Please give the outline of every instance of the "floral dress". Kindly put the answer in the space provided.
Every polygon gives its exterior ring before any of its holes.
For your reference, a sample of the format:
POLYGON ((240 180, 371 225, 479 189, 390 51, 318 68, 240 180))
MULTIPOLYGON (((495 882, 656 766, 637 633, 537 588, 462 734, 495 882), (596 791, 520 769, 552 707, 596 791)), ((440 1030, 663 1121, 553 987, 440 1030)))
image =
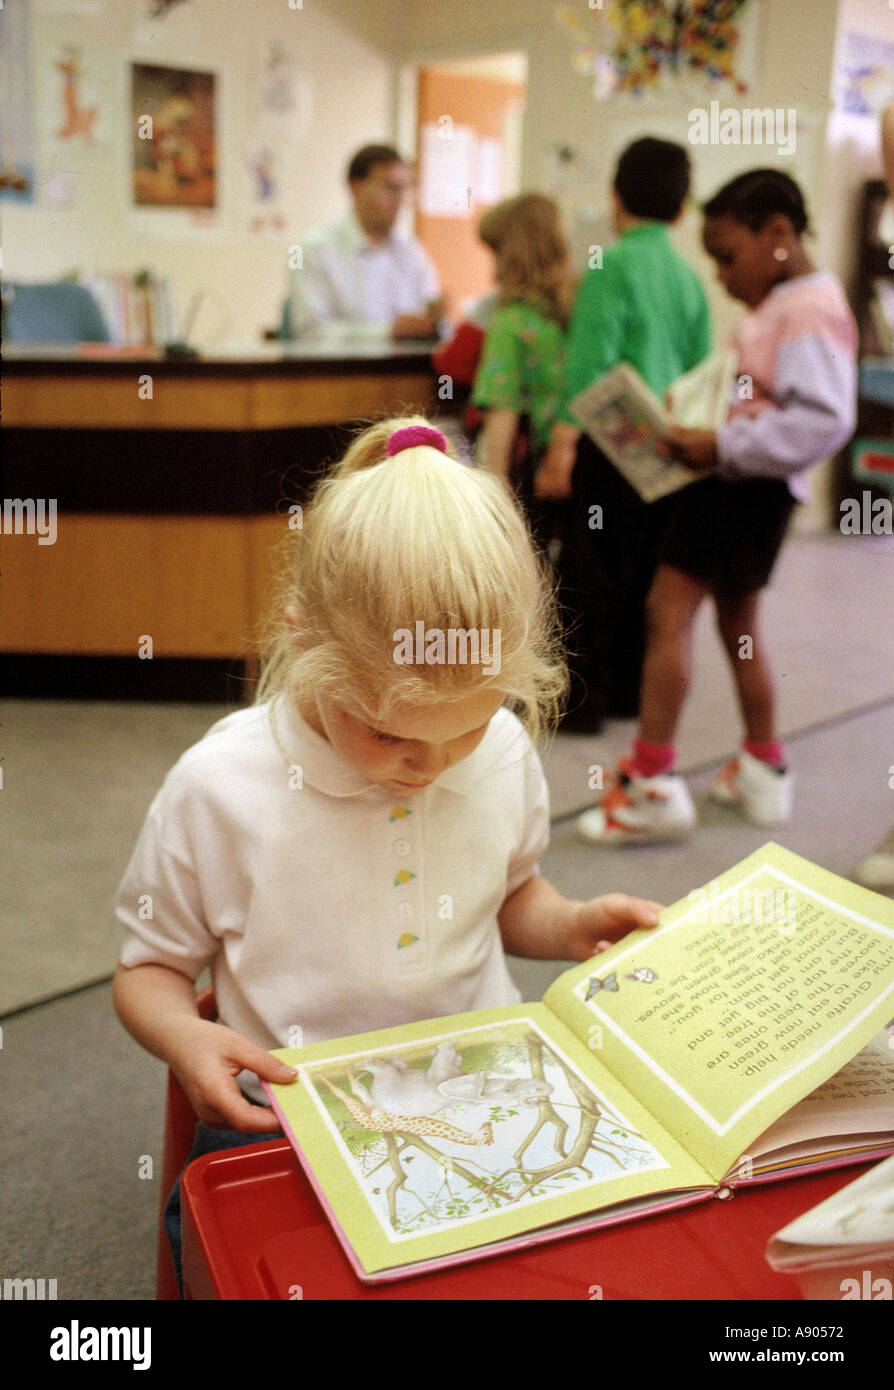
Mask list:
POLYGON ((527 415, 530 421, 531 439, 535 454, 542 452, 548 444, 552 426, 560 408, 564 386, 565 336, 560 324, 531 303, 517 300, 502 304, 495 311, 489 325, 472 395, 472 402, 484 409, 509 409, 527 415))

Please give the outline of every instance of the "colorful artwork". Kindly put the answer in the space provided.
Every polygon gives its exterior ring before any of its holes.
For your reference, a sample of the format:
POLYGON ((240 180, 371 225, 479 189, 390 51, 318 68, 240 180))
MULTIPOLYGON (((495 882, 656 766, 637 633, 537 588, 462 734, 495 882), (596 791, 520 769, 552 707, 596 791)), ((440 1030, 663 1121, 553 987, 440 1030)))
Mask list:
POLYGON ((639 96, 661 88, 669 90, 684 78, 696 79, 705 86, 729 83, 739 95, 749 90, 734 70, 740 34, 736 22, 749 0, 606 0, 605 6, 580 12, 564 4, 554 11, 558 23, 574 40, 573 67, 593 80, 593 94, 600 99, 619 92, 639 96))
POLYGON ((524 1019, 472 1030, 449 1039, 352 1059, 336 1059, 303 1070, 303 1076, 378 1220, 392 1241, 442 1229, 576 1188, 598 1185, 621 1175, 667 1167, 665 1160, 542 1034, 532 1020, 524 1019))
POLYGON ((212 209, 216 206, 215 77, 210 73, 132 63, 133 182, 134 203, 138 205, 212 209))

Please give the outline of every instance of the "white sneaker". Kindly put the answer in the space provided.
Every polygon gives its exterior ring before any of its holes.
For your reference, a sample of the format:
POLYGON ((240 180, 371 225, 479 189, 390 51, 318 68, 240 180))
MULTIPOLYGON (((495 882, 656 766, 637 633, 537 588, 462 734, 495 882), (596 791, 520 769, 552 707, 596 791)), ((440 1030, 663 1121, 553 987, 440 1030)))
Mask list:
POLYGON ((792 812, 794 778, 792 773, 756 758, 743 749, 712 781, 708 794, 715 802, 738 809, 752 824, 763 827, 779 825, 789 820, 792 812))
POLYGON ((865 886, 880 891, 894 892, 894 827, 892 827, 885 839, 868 855, 858 864, 854 872, 855 879, 865 886))
POLYGON ((612 783, 604 792, 597 807, 582 814, 576 822, 578 833, 588 842, 612 845, 655 842, 683 838, 696 824, 695 807, 685 781, 678 774, 665 774, 648 779, 631 773, 629 760, 621 759, 612 783))

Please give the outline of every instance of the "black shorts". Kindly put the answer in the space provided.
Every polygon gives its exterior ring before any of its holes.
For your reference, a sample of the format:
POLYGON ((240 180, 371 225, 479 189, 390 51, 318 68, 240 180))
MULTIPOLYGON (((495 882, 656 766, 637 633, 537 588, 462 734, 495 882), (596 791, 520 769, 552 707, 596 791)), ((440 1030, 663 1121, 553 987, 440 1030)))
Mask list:
POLYGON ((760 478, 731 482, 713 476, 699 480, 650 505, 661 510, 656 561, 674 567, 707 583, 715 594, 726 597, 741 597, 766 586, 786 533, 796 502, 783 480, 760 478))

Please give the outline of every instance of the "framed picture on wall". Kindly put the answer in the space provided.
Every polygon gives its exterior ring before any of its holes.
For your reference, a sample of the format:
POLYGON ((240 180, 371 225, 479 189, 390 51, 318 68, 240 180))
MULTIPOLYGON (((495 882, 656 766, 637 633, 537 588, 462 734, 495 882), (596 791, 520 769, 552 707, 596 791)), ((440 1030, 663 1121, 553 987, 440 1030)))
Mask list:
POLYGON ((131 114, 133 137, 133 199, 135 206, 213 209, 217 207, 216 82, 215 73, 137 63, 131 63, 131 114))

